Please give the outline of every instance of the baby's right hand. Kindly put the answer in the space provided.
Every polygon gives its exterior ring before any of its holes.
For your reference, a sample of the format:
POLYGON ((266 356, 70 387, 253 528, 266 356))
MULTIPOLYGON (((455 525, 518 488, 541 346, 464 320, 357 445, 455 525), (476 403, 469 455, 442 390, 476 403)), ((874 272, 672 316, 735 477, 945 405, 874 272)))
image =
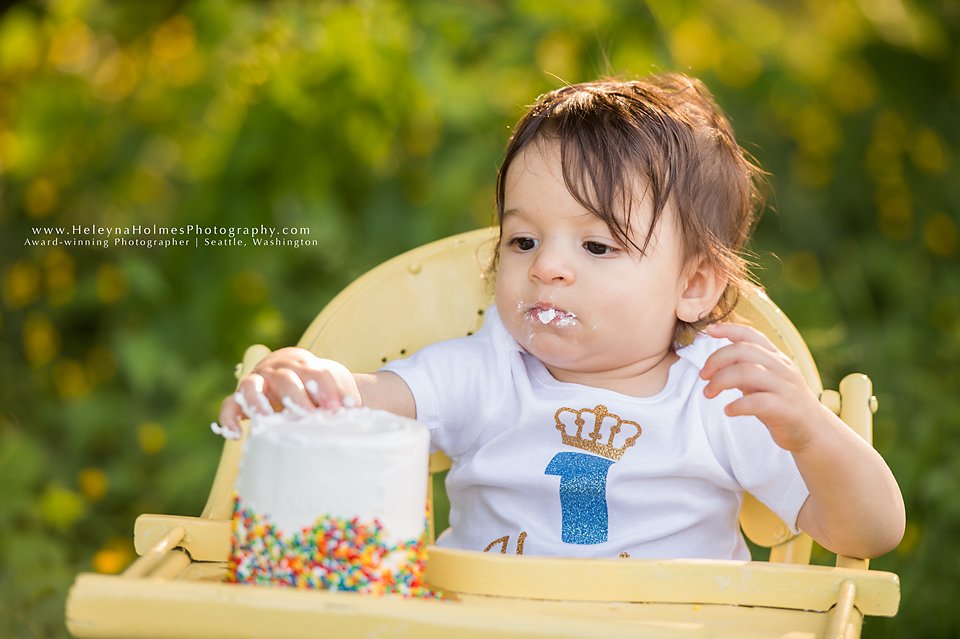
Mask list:
POLYGON ((353 374, 344 366, 334 361, 319 358, 303 348, 282 348, 263 359, 240 383, 236 393, 224 399, 220 413, 220 426, 236 433, 240 434, 239 421, 244 415, 235 395, 240 394, 247 406, 261 414, 269 414, 283 409, 285 399, 311 412, 318 407, 334 412, 346 405, 360 406, 361 396, 353 374))

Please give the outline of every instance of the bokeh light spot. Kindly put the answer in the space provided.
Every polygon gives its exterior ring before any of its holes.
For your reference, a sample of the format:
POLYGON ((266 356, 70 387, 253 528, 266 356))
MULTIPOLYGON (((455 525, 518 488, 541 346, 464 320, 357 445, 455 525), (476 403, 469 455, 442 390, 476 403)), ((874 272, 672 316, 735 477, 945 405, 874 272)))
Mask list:
POLYGON ((138 168, 133 173, 130 179, 129 190, 130 196, 133 201, 140 204, 148 203, 156 201, 160 199, 166 188, 166 183, 164 177, 156 169, 150 168, 138 168))
POLYGON ((233 290, 238 300, 245 304, 254 305, 264 300, 267 292, 267 280, 260 272, 251 270, 246 270, 238 273, 233 277, 233 290))
POLYGON ((162 426, 154 422, 147 422, 139 426, 137 432, 137 441, 142 451, 148 455, 153 455, 161 451, 166 445, 166 435, 162 426))
POLYGON ((678 64, 690 67, 694 73, 713 68, 718 62, 723 49, 722 42, 715 32, 708 24, 697 18, 690 18, 681 23, 673 32, 670 39, 670 49, 674 58, 678 64))
POLYGON ((122 51, 117 50, 106 57, 97 68, 93 79, 95 96, 106 101, 117 101, 126 97, 132 92, 139 82, 139 72, 135 63, 127 54, 122 51))
POLYGON ((4 302, 12 308, 20 308, 26 306, 36 300, 40 294, 41 277, 39 269, 31 263, 25 260, 21 260, 8 267, 4 271, 2 283, 2 294, 4 302))
POLYGON ((790 285, 799 290, 808 292, 818 289, 822 282, 822 271, 819 260, 812 251, 801 251, 792 254, 784 260, 784 279, 790 285))
POLYGON ((4 129, 0 131, 0 173, 6 172, 14 168, 18 165, 21 155, 21 149, 19 141, 15 134, 8 130, 4 129))
POLYGON ((87 378, 85 370, 81 363, 75 360, 67 359, 57 363, 54 367, 53 374, 53 380, 59 396, 65 399, 71 399, 81 397, 87 394, 91 388, 87 378))
POLYGON ((928 219, 924 225, 923 234, 924 240, 929 249, 936 255, 947 258, 956 256, 960 247, 960 234, 953 219, 945 213, 940 212, 928 219))
POLYGON ((716 70, 717 76, 721 81, 729 86, 739 88, 747 87, 758 79, 763 69, 763 65, 759 57, 747 46, 739 42, 728 42, 724 48, 722 55, 716 70))
POLYGON ((560 32, 550 32, 538 42, 536 49, 536 59, 538 67, 543 71, 557 76, 565 82, 574 83, 579 80, 579 61, 582 56, 579 40, 571 34, 560 32))
POLYGON ((128 287, 127 276, 115 265, 108 263, 104 263, 99 267, 96 278, 96 289, 98 299, 104 304, 112 304, 118 301, 126 292, 128 287))
POLYGON ((238 129, 242 126, 248 109, 245 103, 226 94, 221 94, 209 102, 204 114, 204 122, 214 130, 229 133, 238 129))
POLYGON ((58 247, 54 247, 46 255, 43 261, 46 274, 46 282, 49 300, 52 305, 57 306, 65 304, 73 298, 76 289, 75 272, 75 260, 70 254, 58 247))
POLYGON ((48 178, 36 178, 27 189, 24 202, 28 215, 34 218, 40 218, 48 216, 56 207, 58 200, 58 194, 56 186, 48 178))
POLYGON ((940 174, 946 171, 948 164, 948 156, 946 144, 936 132, 929 128, 923 128, 909 148, 910 156, 915 165, 926 172, 933 174, 940 174))
POLYGON ((26 359, 33 367, 39 367, 51 361, 60 348, 61 337, 53 324, 47 316, 36 311, 27 316, 23 330, 23 342, 26 359))
POLYGON ((183 57, 194 51, 196 44, 196 34, 194 26, 188 17, 181 14, 173 17, 158 27, 154 34, 152 45, 153 54, 165 61, 172 61, 183 57))
POLYGON ((784 31, 783 22, 777 12, 760 2, 746 1, 739 1, 732 7, 736 13, 736 18, 731 26, 736 30, 741 41, 756 49, 764 49, 769 48, 777 44, 782 40, 784 31))
POLYGON ((37 23, 32 10, 22 6, 9 6, 3 14, 0 23, 0 69, 11 75, 17 72, 28 72, 34 69, 38 63, 40 56, 40 45, 41 39, 37 23))
POLYGON ((842 139, 842 133, 838 120, 832 110, 821 104, 807 104, 800 108, 796 113, 792 123, 791 132, 803 151, 809 154, 822 157, 833 154, 839 147, 842 139))
POLYGON ((891 239, 903 241, 910 238, 913 233, 913 210, 909 194, 904 192, 888 192, 884 189, 879 192, 877 197, 878 221, 881 231, 891 239))
POLYGON ((101 500, 107 493, 109 489, 109 479, 106 473, 102 469, 95 467, 84 467, 78 474, 77 482, 81 492, 87 500, 93 502, 101 500))
POLYGON ((55 485, 51 485, 42 496, 39 503, 40 514, 46 523, 59 530, 65 530, 69 528, 81 517, 85 514, 86 505, 82 497, 74 491, 55 485))
POLYGON ((76 19, 72 19, 61 26, 55 33, 51 42, 48 57, 49 62, 61 70, 67 72, 79 72, 83 70, 88 62, 88 57, 92 57, 96 54, 93 50, 94 35, 86 24, 76 19))
POLYGON ((872 105, 876 97, 877 83, 875 75, 870 67, 861 60, 852 60, 844 63, 839 66, 829 82, 828 91, 833 104, 840 111, 846 113, 860 113, 872 105))
POLYGON ((256 340, 269 341, 279 338, 286 326, 285 322, 281 314, 276 309, 268 308, 262 310, 254 317, 251 328, 256 340))
POLYGON ((810 83, 819 84, 828 79, 835 68, 834 53, 830 42, 819 33, 808 26, 796 25, 796 28, 789 30, 786 39, 786 45, 783 49, 787 62, 803 80, 810 83))
POLYGON ((118 574, 128 566, 136 557, 135 551, 130 541, 125 538, 116 538, 109 541, 98 551, 94 555, 92 559, 92 565, 94 570, 99 573, 106 574, 118 574))

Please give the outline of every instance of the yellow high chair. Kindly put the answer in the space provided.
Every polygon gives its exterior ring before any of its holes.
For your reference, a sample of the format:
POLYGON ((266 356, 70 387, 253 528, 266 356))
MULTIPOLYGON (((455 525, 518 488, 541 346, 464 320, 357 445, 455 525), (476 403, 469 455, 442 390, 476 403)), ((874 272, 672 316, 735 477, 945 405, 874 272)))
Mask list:
MULTIPOLYGON (((487 554, 430 547, 425 578, 446 600, 411 600, 333 592, 223 583, 231 538, 232 493, 243 441, 226 441, 208 502, 199 518, 142 514, 135 523, 135 545, 140 557, 121 575, 79 574, 69 593, 66 609, 67 628, 76 637, 232 638, 241 637, 306 637, 513 638, 582 637, 848 639, 859 637, 864 615, 895 616, 899 605, 899 580, 895 574, 868 570, 868 561, 837 556, 837 567, 808 566, 812 542, 807 535, 792 536, 785 524, 748 494, 740 516, 741 527, 754 543, 771 548, 769 562, 617 559, 564 559, 515 555, 507 542, 487 554)), ((312 323, 298 345, 340 362, 355 372, 369 372, 435 341, 469 334, 479 329, 494 289, 483 273, 494 246, 495 229, 482 229, 441 240, 405 253, 370 271, 339 294, 312 323)), ((795 360, 812 390, 857 433, 869 442, 875 401, 868 378, 851 374, 840 383, 840 393, 824 391, 811 355, 793 325, 763 294, 741 302, 740 314, 795 360)), ((237 376, 244 376, 270 351, 264 346, 249 348, 237 376)), ((431 474, 449 468, 449 460, 437 453, 430 460, 431 474)))

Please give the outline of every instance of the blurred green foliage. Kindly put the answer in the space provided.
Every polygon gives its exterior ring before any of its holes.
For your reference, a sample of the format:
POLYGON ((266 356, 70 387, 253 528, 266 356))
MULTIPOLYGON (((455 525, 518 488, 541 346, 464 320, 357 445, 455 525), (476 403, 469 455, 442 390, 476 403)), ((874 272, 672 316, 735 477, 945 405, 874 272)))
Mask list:
POLYGON ((960 6, 952 0, 811 0, 795 3, 728 0, 379 0, 295 2, 40 0, 13 4, 0 13, 0 600, 0 635, 20 637, 62 637, 65 593, 77 571, 119 572, 132 558, 132 522, 140 512, 199 514, 213 476, 221 442, 206 429, 233 383, 232 370, 247 345, 260 341, 273 348, 294 343, 320 307, 357 275, 386 258, 433 239, 491 223, 495 172, 511 126, 536 95, 561 85, 615 72, 686 71, 704 80, 730 115, 743 144, 772 175, 771 209, 758 229, 754 246, 764 285, 805 335, 830 388, 850 371, 870 374, 880 401, 874 441, 900 480, 910 520, 901 548, 871 564, 902 576, 902 609, 895 619, 867 619, 869 637, 954 637, 960 634, 960 274, 960 186, 956 155, 960 147, 960 6), (307 226, 318 248, 178 247, 167 248, 24 246, 37 227, 108 225, 307 226))

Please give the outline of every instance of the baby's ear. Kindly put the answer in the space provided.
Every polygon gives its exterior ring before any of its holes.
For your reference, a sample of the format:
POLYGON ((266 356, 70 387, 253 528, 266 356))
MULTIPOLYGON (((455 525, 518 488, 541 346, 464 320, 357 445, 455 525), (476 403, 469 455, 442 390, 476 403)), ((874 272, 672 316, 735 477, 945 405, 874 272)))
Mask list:
POLYGON ((726 287, 725 282, 709 260, 702 258, 696 258, 681 276, 680 286, 681 290, 676 311, 677 319, 689 323, 693 323, 706 316, 715 308, 726 287))

